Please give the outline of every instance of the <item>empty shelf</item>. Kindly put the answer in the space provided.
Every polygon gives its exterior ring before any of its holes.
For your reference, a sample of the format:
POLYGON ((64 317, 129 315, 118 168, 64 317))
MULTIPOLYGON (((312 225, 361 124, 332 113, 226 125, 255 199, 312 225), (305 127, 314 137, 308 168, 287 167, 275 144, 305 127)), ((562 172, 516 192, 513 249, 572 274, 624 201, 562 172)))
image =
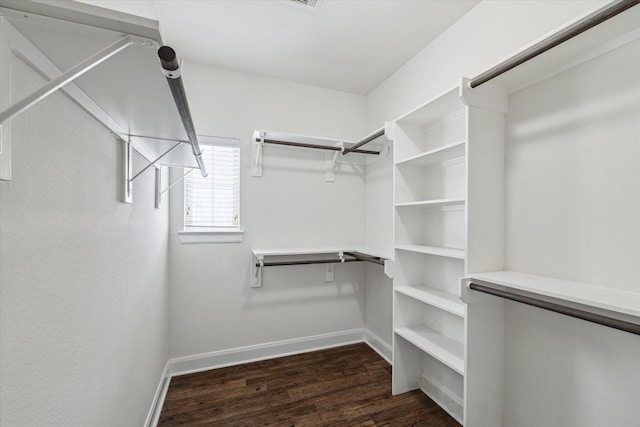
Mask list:
POLYGON ((461 343, 443 335, 425 326, 419 326, 417 327, 403 327, 395 329, 395 333, 428 354, 462 375, 464 375, 464 345, 461 343))
POLYGON ((395 203, 395 207, 436 207, 441 206, 460 205, 465 203, 465 199, 435 199, 431 200, 427 200, 408 202, 395 203))
POLYGON ((401 250, 414 252, 446 257, 460 259, 465 259, 465 250, 461 249, 441 247, 432 246, 416 245, 396 245, 396 249, 401 250))
POLYGON ((458 296, 445 291, 427 286, 421 285, 419 286, 404 286, 395 288, 395 291, 433 306, 448 312, 460 317, 464 317, 465 313, 465 305, 458 296))
POLYGON ((436 163, 461 157, 465 155, 465 151, 466 141, 461 141, 450 144, 428 151, 419 154, 397 162, 395 163, 399 166, 406 165, 424 167, 436 163))

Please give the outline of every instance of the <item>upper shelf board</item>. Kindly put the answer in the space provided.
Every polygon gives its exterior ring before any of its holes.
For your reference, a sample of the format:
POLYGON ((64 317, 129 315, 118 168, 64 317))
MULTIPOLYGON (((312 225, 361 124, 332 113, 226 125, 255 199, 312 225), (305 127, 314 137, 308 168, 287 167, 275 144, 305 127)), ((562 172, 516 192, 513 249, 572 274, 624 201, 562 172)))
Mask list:
POLYGON ((451 89, 398 118, 396 121, 399 125, 411 125, 415 126, 426 127, 440 120, 444 117, 457 111, 464 107, 460 95, 460 87, 457 85, 451 89))
POLYGON ((470 278, 544 296, 615 312, 634 316, 640 319, 640 293, 608 288, 575 282, 509 271, 490 272, 469 274, 470 278))
MULTIPOLYGON (((157 50, 162 42, 156 21, 136 17, 89 5, 72 2, 61 2, 43 3, 25 0, 0 0, 0 15, 46 58, 45 62, 64 72, 127 34, 134 34, 134 44, 94 68, 69 84, 78 88, 100 108, 100 114, 87 110, 113 132, 125 140, 130 135, 177 140, 187 140, 186 135, 157 56, 157 50)), ((39 64, 30 64, 37 69, 39 64)))
MULTIPOLYGON (((255 130, 253 136, 254 142, 258 142, 262 138, 266 140, 273 140, 308 144, 332 147, 339 146, 342 142, 347 149, 358 141, 345 140, 330 138, 295 134, 282 132, 259 130, 255 130)), ((362 150, 380 150, 382 145, 386 141, 384 134, 361 147, 362 150)), ((380 131, 384 128, 379 128, 362 138, 363 139, 380 131)))
POLYGON ((335 254, 347 252, 355 253, 356 252, 385 259, 391 259, 391 257, 386 256, 368 248, 340 247, 302 247, 298 248, 253 249, 254 256, 260 259, 266 256, 283 256, 306 255, 329 254, 335 254))

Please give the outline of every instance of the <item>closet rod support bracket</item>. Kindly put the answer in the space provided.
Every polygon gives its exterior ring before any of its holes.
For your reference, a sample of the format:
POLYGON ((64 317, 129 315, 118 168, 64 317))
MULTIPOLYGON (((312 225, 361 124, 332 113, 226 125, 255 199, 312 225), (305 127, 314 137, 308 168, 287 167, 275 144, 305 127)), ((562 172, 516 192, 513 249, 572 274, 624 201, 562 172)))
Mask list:
POLYGON ((131 141, 129 137, 128 139, 123 141, 122 154, 122 173, 123 171, 122 180, 122 202, 127 203, 133 203, 132 182, 131 178, 132 174, 132 157, 133 151, 131 141))
POLYGON ((3 123, 13 117, 29 108, 95 67, 133 44, 134 40, 129 36, 125 36, 86 59, 43 86, 29 95, 25 97, 0 113, 0 123, 3 123))
POLYGON ((264 139, 265 135, 263 131, 255 131, 252 138, 253 144, 253 149, 252 151, 254 156, 253 163, 252 176, 257 177, 262 177, 262 159, 264 139))

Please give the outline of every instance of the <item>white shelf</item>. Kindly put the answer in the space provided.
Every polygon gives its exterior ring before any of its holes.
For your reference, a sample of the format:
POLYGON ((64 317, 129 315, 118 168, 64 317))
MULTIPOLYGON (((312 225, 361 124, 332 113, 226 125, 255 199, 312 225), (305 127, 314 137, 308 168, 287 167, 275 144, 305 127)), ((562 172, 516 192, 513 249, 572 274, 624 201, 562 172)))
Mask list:
POLYGON ((461 259, 465 259, 465 250, 461 249, 431 246, 417 245, 396 245, 396 249, 401 250, 420 253, 452 258, 461 259))
POLYGON ((465 313, 465 305, 458 296, 442 290, 427 286, 421 285, 415 286, 403 286, 395 288, 395 291, 453 314, 460 317, 464 317, 465 313))
POLYGON ((422 105, 409 112, 395 120, 399 124, 406 124, 425 127, 441 119, 451 113, 464 107, 460 98, 460 90, 458 84, 456 86, 422 105))
POLYGON ((465 199, 435 199, 431 200, 426 200, 410 202, 395 203, 395 207, 436 207, 440 206, 461 205, 465 204, 465 199))
POLYGON ((433 357, 460 374, 464 376, 464 345, 461 343, 443 335, 425 326, 417 327, 403 327, 395 329, 395 333, 420 349, 433 357))
POLYGON ((602 309, 634 316, 640 319, 640 293, 607 288, 576 282, 567 281, 558 279, 509 271, 490 272, 469 274, 470 278, 528 292, 602 309))
POLYGON ((463 140, 421 153, 396 162, 396 166, 406 165, 422 167, 428 166, 437 163, 465 156, 465 151, 466 141, 463 140))
POLYGON ((364 247, 300 247, 296 248, 280 248, 252 249, 253 255, 259 258, 267 256, 282 256, 305 255, 330 254, 337 254, 340 252, 356 252, 385 259, 391 259, 394 257, 387 256, 379 251, 374 250, 364 247))

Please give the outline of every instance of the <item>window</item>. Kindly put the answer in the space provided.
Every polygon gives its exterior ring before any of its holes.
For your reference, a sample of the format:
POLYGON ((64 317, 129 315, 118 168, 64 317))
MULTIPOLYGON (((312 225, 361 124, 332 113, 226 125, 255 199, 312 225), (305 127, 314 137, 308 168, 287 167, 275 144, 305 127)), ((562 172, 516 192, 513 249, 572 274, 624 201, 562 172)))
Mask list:
POLYGON ((238 145, 224 144, 215 145, 201 145, 202 157, 208 173, 208 177, 202 177, 198 170, 194 170, 185 177, 185 198, 184 227, 185 231, 216 231, 240 231, 240 192, 240 149, 238 145))

